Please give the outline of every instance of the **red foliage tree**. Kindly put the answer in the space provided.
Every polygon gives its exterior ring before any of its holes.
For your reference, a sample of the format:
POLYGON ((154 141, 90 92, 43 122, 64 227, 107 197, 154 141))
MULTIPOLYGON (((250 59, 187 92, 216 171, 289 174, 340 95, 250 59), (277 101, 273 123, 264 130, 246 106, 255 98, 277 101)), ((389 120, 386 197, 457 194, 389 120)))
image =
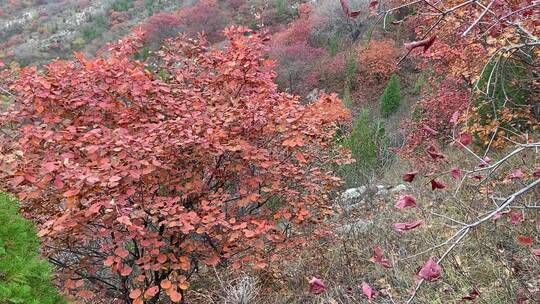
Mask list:
POLYGON ((177 15, 172 13, 162 12, 150 17, 142 26, 143 31, 145 31, 145 38, 146 42, 152 44, 150 45, 159 46, 165 38, 168 38, 177 35, 180 30, 180 26, 182 25, 182 19, 177 15))
POLYGON ((470 91, 465 88, 460 81, 450 77, 440 84, 438 89, 418 102, 414 110, 413 119, 405 123, 404 127, 407 131, 407 136, 406 143, 401 152, 402 156, 415 161, 418 165, 427 164, 430 156, 422 151, 430 145, 436 144, 439 139, 448 140, 453 136, 452 131, 455 124, 452 120, 457 116, 465 111, 470 103, 471 99, 470 91))
POLYGON ((194 5, 184 7, 177 11, 177 13, 181 21, 186 34, 193 36, 197 35, 199 33, 204 32, 209 42, 216 42, 220 41, 224 38, 221 34, 222 30, 229 24, 230 18, 226 10, 221 8, 217 0, 200 0, 194 5))
POLYGON ((288 24, 287 28, 275 34, 272 38, 272 42, 270 52, 271 57, 278 63, 278 83, 284 87, 297 94, 306 95, 311 90, 317 87, 320 79, 316 70, 319 65, 322 58, 328 57, 328 53, 326 49, 313 46, 310 42, 310 35, 313 24, 312 20, 308 16, 304 16, 288 24))
POLYGON ((359 78, 359 83, 368 83, 371 85, 386 84, 392 73, 396 72, 397 57, 398 53, 395 44, 392 40, 372 40, 367 48, 358 51, 358 57, 359 78))
POLYGON ((205 45, 183 37, 170 41, 159 53, 156 64, 170 76, 162 82, 145 68, 145 64, 130 57, 142 44, 140 31, 111 47, 109 58, 88 59, 78 53, 75 61, 55 61, 39 71, 35 68, 24 68, 11 87, 18 99, 13 108, 2 116, 3 122, 2 144, 0 170, 2 183, 26 202, 23 207, 25 214, 38 222, 47 255, 62 271, 63 286, 83 298, 99 297, 120 299, 132 303, 156 303, 162 296, 174 302, 180 301, 192 275, 207 266, 226 265, 265 268, 285 245, 293 245, 315 235, 304 222, 319 222, 328 211, 326 193, 341 182, 328 169, 330 164, 346 160, 334 154, 329 145, 334 135, 336 122, 348 118, 349 114, 335 96, 324 96, 308 106, 301 105, 298 97, 278 92, 273 81, 275 75, 264 56, 263 38, 244 28, 231 28, 224 31, 230 43, 222 50, 211 50, 205 45))

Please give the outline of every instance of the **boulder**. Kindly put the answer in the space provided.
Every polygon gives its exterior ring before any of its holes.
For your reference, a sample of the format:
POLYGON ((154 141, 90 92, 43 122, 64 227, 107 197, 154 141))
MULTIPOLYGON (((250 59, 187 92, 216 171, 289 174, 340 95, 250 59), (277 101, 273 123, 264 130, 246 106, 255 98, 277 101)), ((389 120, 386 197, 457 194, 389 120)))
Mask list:
POLYGON ((347 205, 351 205, 356 203, 362 199, 367 190, 367 186, 360 186, 362 187, 348 189, 341 194, 340 201, 343 204, 347 205))

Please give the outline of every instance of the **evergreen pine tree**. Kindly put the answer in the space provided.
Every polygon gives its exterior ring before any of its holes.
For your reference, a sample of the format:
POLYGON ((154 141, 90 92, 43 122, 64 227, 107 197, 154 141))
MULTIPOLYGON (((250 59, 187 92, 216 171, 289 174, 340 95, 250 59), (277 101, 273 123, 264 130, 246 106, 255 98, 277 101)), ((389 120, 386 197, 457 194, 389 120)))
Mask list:
POLYGON ((48 263, 39 259, 38 254, 39 242, 33 224, 19 215, 17 202, 6 194, 0 193, 0 303, 25 304, 57 304, 66 303, 51 282, 51 269, 48 263))
POLYGON ((355 121, 353 129, 349 135, 343 141, 343 145, 351 150, 352 157, 357 161, 353 164, 347 165, 341 168, 341 173, 347 182, 352 186, 366 181, 370 176, 376 172, 379 166, 380 159, 387 153, 388 142, 385 133, 384 125, 379 121, 373 121, 368 110, 363 110, 355 121))
POLYGON ((399 109, 401 101, 401 97, 400 86, 399 81, 396 74, 393 74, 390 79, 380 99, 380 111, 382 116, 386 118, 395 113, 399 109))

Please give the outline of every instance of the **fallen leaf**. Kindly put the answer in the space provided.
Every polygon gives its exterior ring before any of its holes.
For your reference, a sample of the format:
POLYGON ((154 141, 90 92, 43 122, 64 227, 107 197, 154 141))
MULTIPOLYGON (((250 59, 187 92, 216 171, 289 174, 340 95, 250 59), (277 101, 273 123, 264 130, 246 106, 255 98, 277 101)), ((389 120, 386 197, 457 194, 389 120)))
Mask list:
POLYGON ((392 266, 391 262, 387 259, 383 258, 384 254, 380 246, 379 247, 378 245, 373 248, 374 254, 374 256, 370 258, 370 261, 381 265, 382 266, 386 268, 392 268, 392 266))
POLYGON ((463 301, 464 300, 474 301, 480 294, 480 293, 477 288, 473 288, 467 296, 462 297, 463 301))
POLYGON ((409 195, 404 195, 406 196, 403 196, 396 202, 395 207, 399 209, 403 209, 409 207, 417 207, 415 198, 409 195))
POLYGON ((517 238, 519 244, 525 246, 530 246, 534 244, 534 240, 533 238, 521 235, 520 234, 517 238))
POLYGON ((422 40, 405 43, 404 42, 404 47, 408 50, 412 50, 419 47, 423 47, 423 51, 426 52, 433 44, 436 38, 436 36, 432 36, 434 37, 424 39, 422 40))
POLYGON ((404 174, 402 179, 406 182, 412 182, 417 174, 418 174, 418 171, 412 171, 404 174))
POLYGON ((371 287, 366 282, 362 282, 361 286, 363 293, 368 299, 369 300, 373 299, 375 295, 375 293, 371 287))
POLYGON ((523 221, 523 214, 520 212, 516 211, 512 211, 510 214, 510 222, 512 225, 516 225, 523 221))
POLYGON ((398 223, 394 224, 394 229, 398 232, 403 232, 416 228, 420 226, 424 223, 422 220, 420 220, 416 221, 403 223, 398 223))
POLYGON ((445 157, 442 153, 438 151, 436 147, 432 145, 430 145, 426 150, 426 151, 430 156, 431 157, 436 160, 439 159, 444 159, 445 157))
POLYGON ((461 145, 466 146, 470 144, 471 144, 472 140, 472 136, 468 133, 461 133, 459 137, 458 141, 461 145))
POLYGON ((439 189, 443 189, 446 188, 446 185, 434 179, 430 181, 432 189, 433 190, 439 189))
POLYGON ((461 178, 461 172, 459 168, 455 167, 450 170, 450 171, 452 178, 458 180, 461 178))
POLYGON ((523 180, 524 178, 524 174, 522 170, 518 169, 517 170, 511 173, 508 177, 509 179, 514 180, 523 180))
POLYGON ((425 264, 424 264, 419 273, 419 276, 425 280, 430 282, 438 280, 440 278, 442 269, 440 265, 439 265, 434 261, 432 257, 431 256, 425 264))
POLYGON ((309 289, 312 294, 316 294, 317 295, 325 292, 326 290, 326 288, 322 280, 315 277, 313 277, 309 282, 309 289))

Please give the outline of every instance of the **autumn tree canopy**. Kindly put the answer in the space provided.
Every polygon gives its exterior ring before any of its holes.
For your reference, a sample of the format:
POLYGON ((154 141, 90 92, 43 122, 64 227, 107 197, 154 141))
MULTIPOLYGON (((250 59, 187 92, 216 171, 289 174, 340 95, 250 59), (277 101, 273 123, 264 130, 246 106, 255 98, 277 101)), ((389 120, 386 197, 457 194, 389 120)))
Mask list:
POLYGON ((181 37, 168 41, 152 60, 152 65, 134 60, 132 56, 142 44, 143 34, 138 32, 111 46, 107 58, 89 59, 78 53, 74 61, 54 61, 42 69, 23 68, 10 87, 17 100, 10 110, 2 115, 1 181, 23 201, 22 211, 40 225, 39 235, 45 240, 45 252, 59 269, 63 286, 79 298, 88 299, 97 296, 139 303, 154 303, 164 298, 179 302, 193 274, 208 266, 226 265, 263 268, 278 257, 280 249, 300 243, 306 238, 320 232, 303 229, 301 223, 321 221, 327 213, 327 193, 340 182, 329 170, 329 164, 346 161, 329 144, 335 132, 336 122, 346 120, 349 115, 335 96, 326 95, 309 105, 301 105, 299 97, 277 92, 271 62, 264 59, 265 49, 262 37, 244 28, 229 28, 224 32, 229 43, 221 50, 210 49, 204 40, 196 41, 181 37))

